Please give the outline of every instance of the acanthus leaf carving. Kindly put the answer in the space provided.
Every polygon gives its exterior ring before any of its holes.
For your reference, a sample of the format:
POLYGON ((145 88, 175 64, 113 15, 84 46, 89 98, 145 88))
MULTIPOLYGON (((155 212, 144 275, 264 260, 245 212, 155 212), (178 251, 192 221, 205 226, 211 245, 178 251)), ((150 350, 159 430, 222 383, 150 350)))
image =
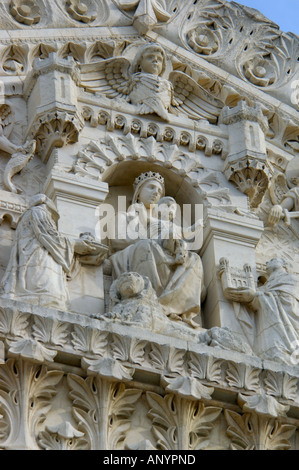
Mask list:
POLYGON ((201 379, 205 379, 211 382, 220 383, 222 382, 222 368, 223 360, 212 357, 205 354, 198 355, 190 352, 189 370, 191 375, 196 378, 201 379))
POLYGON ((89 450, 98 450, 117 449, 121 447, 125 439, 126 433, 130 426, 130 417, 134 410, 136 403, 140 397, 142 392, 134 389, 126 389, 125 384, 112 383, 97 376, 92 376, 84 379, 71 373, 68 377, 68 382, 70 389, 70 396, 73 402, 73 409, 75 417, 78 422, 78 430, 84 434, 87 441, 89 450))
POLYGON ((69 422, 65 422, 57 425, 50 426, 46 426, 45 430, 39 433, 38 438, 38 442, 40 447, 45 450, 86 450, 87 446, 87 443, 84 437, 84 433, 81 432, 75 429, 69 422))
POLYGON ((298 394, 298 381, 297 377, 290 377, 288 373, 279 372, 267 371, 266 375, 264 379, 265 389, 267 393, 276 397, 280 397, 284 398, 288 400, 292 400, 296 401, 298 394))
POLYGON ((53 362, 56 355, 57 355, 57 351, 46 347, 41 343, 31 338, 21 339, 11 340, 7 341, 9 348, 9 353, 10 355, 24 359, 27 359, 41 363, 46 362, 53 362))
POLYGON ((81 362, 83 367, 87 369, 89 373, 97 374, 102 377, 104 377, 112 381, 128 381, 132 380, 135 369, 129 365, 122 363, 121 361, 105 357, 107 358, 91 359, 83 358, 81 362))
POLYGON ((182 449, 189 450, 200 450, 208 447, 210 434, 222 410, 221 408, 212 406, 205 406, 202 402, 198 402, 193 400, 188 400, 172 394, 168 394, 164 397, 148 391, 146 395, 150 408, 148 415, 152 421, 152 432, 156 440, 156 446, 158 450, 171 450, 173 451, 182 449))
POLYGON ((7 335, 12 335, 18 337, 23 337, 28 335, 27 330, 29 323, 30 314, 26 313, 21 313, 16 309, 4 308, 0 308, 0 333, 7 335))
POLYGON ((67 342, 69 334, 69 327, 67 323, 62 322, 55 319, 40 317, 34 317, 34 324, 32 327, 34 340, 35 339, 45 344, 52 344, 60 346, 65 346, 67 342))
POLYGON ((289 450, 291 447, 290 439, 294 434, 296 430, 296 426, 286 423, 282 423, 274 418, 262 417, 254 413, 246 413, 242 415, 230 410, 225 410, 224 415, 228 424, 227 433, 231 440, 231 444, 230 445, 232 450, 289 450))
POLYGON ((276 418, 281 417, 285 417, 287 412, 289 411, 290 406, 281 404, 277 399, 263 392, 258 394, 252 395, 243 394, 239 393, 238 397, 238 401, 243 410, 243 411, 247 411, 254 412, 260 415, 270 416, 276 418))
POLYGON ((192 377, 184 376, 183 377, 177 376, 165 376, 161 380, 161 384, 164 385, 166 391, 171 392, 177 394, 181 397, 192 400, 199 400, 201 399, 210 400, 215 388, 204 385, 197 379, 192 377))
POLYGON ((105 355, 106 349, 108 342, 108 337, 109 333, 100 331, 92 328, 86 328, 79 325, 75 325, 72 334, 72 344, 75 349, 81 351, 85 353, 91 353, 102 357, 105 355))
POLYGON ((248 365, 233 363, 229 362, 228 367, 226 371, 226 380, 230 386, 240 388, 244 388, 245 390, 256 391, 256 392, 260 390, 260 369, 248 365))
POLYGON ((0 428, 1 432, 1 447, 13 449, 29 449, 33 450, 38 449, 36 441, 36 436, 40 426, 44 421, 46 417, 46 413, 49 409, 51 405, 51 400, 56 394, 56 387, 62 378, 63 372, 54 370, 50 371, 43 365, 9 359, 6 364, 0 368, 0 413, 3 419, 3 423, 0 428))

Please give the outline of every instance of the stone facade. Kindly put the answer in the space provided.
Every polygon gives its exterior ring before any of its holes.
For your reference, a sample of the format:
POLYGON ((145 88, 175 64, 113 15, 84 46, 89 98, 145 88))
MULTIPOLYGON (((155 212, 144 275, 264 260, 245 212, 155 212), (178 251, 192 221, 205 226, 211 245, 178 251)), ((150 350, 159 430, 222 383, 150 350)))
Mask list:
POLYGON ((0 234, 0 449, 63 450, 278 450, 299 449, 299 126, 299 36, 286 33, 256 10, 223 0, 64 0, 3 0, 0 6, 0 168, 0 234))

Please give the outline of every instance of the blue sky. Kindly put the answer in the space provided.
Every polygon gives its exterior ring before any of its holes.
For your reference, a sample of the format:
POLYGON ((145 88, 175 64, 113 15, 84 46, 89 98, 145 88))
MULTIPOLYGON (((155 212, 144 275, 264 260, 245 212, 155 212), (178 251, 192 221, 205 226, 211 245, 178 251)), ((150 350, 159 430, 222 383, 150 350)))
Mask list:
POLYGON ((299 0, 237 0, 237 3, 251 7, 257 9, 267 17, 278 25, 282 31, 287 32, 292 32, 299 35, 299 0))

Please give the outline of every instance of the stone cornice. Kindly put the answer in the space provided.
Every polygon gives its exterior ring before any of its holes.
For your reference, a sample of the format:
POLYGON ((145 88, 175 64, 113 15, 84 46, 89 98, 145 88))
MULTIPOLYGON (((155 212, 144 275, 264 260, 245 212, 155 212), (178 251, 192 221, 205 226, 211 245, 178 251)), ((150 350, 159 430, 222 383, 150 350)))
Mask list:
MULTIPOLYGON (((210 345, 183 339, 169 337, 136 327, 116 322, 91 318, 85 315, 52 310, 14 301, 0 299, 0 340, 4 342, 6 359, 12 357, 48 365, 55 368, 55 362, 62 363, 67 367, 81 360, 81 367, 91 375, 96 375, 113 381, 138 382, 142 385, 143 378, 148 374, 153 374, 159 377, 162 386, 180 396, 193 400, 208 399, 221 395, 221 391, 233 396, 237 393, 244 398, 252 395, 274 401, 276 411, 281 405, 299 409, 299 398, 298 389, 294 387, 294 382, 298 384, 299 376, 298 366, 281 366, 275 362, 265 361, 253 356, 231 350, 212 341, 210 345), (284 388, 281 390, 281 374, 285 375, 284 388)), ((272 415, 269 410, 261 413, 272 415)))

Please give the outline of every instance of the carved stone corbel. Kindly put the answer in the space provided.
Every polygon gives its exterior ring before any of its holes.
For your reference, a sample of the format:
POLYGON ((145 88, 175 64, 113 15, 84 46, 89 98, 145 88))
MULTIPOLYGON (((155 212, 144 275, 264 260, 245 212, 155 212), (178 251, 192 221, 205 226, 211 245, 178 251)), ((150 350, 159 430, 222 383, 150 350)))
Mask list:
POLYGON ((29 116, 34 116, 29 125, 27 137, 36 140, 36 150, 42 161, 46 163, 54 147, 62 147, 68 144, 72 144, 78 141, 79 134, 84 125, 84 120, 81 115, 77 111, 77 87, 79 84, 79 74, 76 63, 72 57, 64 59, 59 57, 54 51, 45 59, 35 59, 32 72, 27 77, 24 88, 24 95, 28 105, 28 112, 29 116), (48 92, 52 97, 51 101, 48 98, 48 92), (43 91, 48 90, 47 94, 43 91))
POLYGON ((254 208, 258 207, 268 187, 272 175, 270 166, 267 161, 267 157, 265 141, 265 135, 268 129, 268 122, 259 106, 253 107, 248 106, 245 101, 240 101, 236 107, 232 108, 225 107, 222 112, 223 123, 228 125, 229 135, 229 144, 230 150, 225 163, 225 174, 228 180, 234 183, 240 191, 248 196, 250 207, 254 208))
POLYGON ((79 117, 70 113, 62 111, 54 111, 51 113, 47 113, 42 116, 36 124, 36 130, 34 133, 37 145, 37 154, 41 157, 42 161, 46 162, 51 154, 51 151, 55 148, 60 148, 66 145, 76 143, 78 140, 80 132, 83 126, 79 117))

